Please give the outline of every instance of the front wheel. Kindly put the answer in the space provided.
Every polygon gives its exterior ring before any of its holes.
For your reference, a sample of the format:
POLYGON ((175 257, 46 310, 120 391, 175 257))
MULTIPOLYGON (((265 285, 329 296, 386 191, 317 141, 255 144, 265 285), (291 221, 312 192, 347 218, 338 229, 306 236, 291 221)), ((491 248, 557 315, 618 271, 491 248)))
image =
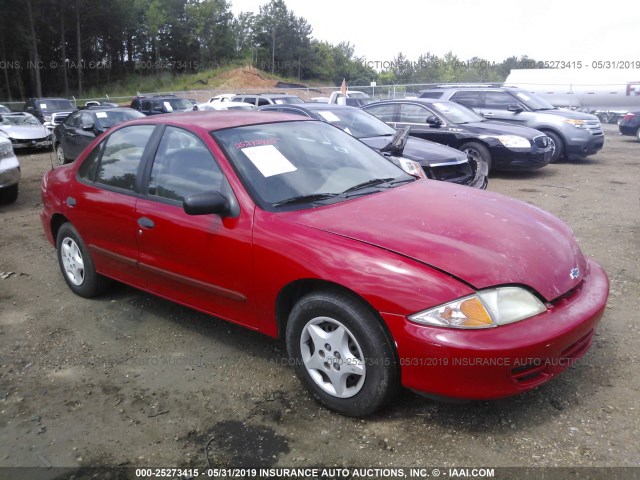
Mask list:
POLYGON ((488 177, 488 175, 492 165, 492 158, 489 149, 483 144, 476 142, 469 142, 464 144, 460 148, 460 150, 466 153, 472 160, 476 162, 476 169, 477 173, 488 177))
POLYGON ((17 199, 19 191, 18 183, 10 186, 6 187, 0 189, 0 204, 9 204, 14 203, 17 199))
POLYGON ((92 259, 84 242, 75 228, 69 223, 65 223, 60 228, 57 235, 57 253, 59 264, 65 280, 68 285, 73 292, 80 296, 88 298, 96 296, 104 290, 108 283, 107 279, 96 272, 92 259))
POLYGON ((640 141, 640 127, 639 127, 636 132, 636 137, 639 143, 640 141))
POLYGON ((543 131, 543 133, 549 137, 552 146, 553 152, 551 158, 550 163, 555 163, 563 157, 564 153, 564 144, 560 136, 553 132, 549 131, 543 131))
POLYGON ((388 403, 399 387, 399 373, 396 353, 389 335, 378 318, 363 302, 339 292, 315 292, 305 296, 294 306, 287 325, 286 338, 289 356, 294 360, 296 373, 314 398, 323 405, 342 414, 356 417, 369 415, 388 403))

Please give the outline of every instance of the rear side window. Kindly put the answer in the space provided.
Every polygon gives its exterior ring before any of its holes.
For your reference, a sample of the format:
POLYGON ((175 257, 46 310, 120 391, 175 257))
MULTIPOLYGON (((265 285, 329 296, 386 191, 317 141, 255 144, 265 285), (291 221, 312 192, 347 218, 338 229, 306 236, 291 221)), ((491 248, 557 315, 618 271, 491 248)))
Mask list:
POLYGON ((454 94, 451 98, 451 100, 466 106, 470 108, 481 108, 481 98, 482 92, 476 91, 462 91, 454 94))
POLYGON ((422 92, 419 97, 422 98, 430 98, 437 99, 441 98, 442 94, 442 92, 438 92, 422 92))
POLYGON ((425 124, 428 116, 434 115, 428 110, 420 105, 406 104, 401 104, 400 109, 400 122, 407 123, 412 123, 425 124))
POLYGON ((502 92, 486 92, 485 99, 485 104, 486 108, 491 108, 496 109, 507 110, 507 106, 511 104, 518 104, 517 100, 509 94, 502 92))
POLYGON ((381 105, 377 105, 366 108, 366 111, 371 114, 386 122, 392 122, 397 121, 395 113, 396 111, 397 105, 393 104, 383 104, 381 105))
POLYGON ((123 128, 113 133, 106 141, 97 172, 95 182, 101 184, 130 191, 134 191, 139 166, 146 146, 155 127, 151 125, 137 125, 123 128))

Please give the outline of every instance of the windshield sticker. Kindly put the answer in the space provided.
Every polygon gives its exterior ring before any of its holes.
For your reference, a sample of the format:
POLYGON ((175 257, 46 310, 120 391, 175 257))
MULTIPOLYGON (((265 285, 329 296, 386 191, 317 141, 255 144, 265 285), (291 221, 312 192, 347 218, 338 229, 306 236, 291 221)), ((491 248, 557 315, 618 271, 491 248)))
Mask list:
POLYGON ((238 149, 243 149, 249 147, 268 145, 275 145, 279 141, 275 138, 269 138, 265 139, 260 139, 244 141, 239 142, 234 145, 238 149))
POLYGON ((99 118, 107 118, 107 113, 105 112, 96 112, 96 117, 99 118))
POLYGON ((317 113, 323 117, 323 118, 329 122, 339 122, 340 118, 330 111, 318 111, 317 113))
POLYGON ((46 103, 42 103, 41 102, 40 107, 42 110, 46 110, 47 108, 47 107, 46 103))
POLYGON ((264 177, 269 177, 285 173, 296 171, 297 169, 285 156, 272 145, 265 145, 245 148, 242 151, 256 167, 261 172, 264 177))
POLYGON ((171 112, 172 110, 173 112, 173 107, 171 105, 168 101, 164 101, 163 103, 167 111, 171 112))

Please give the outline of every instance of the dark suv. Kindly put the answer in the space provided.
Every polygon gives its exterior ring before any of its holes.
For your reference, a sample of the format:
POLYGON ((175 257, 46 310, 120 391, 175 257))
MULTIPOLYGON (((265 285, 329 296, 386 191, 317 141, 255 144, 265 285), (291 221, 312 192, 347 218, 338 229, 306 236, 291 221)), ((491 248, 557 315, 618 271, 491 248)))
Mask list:
POLYGON ((33 115, 47 127, 53 127, 63 122, 67 116, 77 109, 70 100, 62 98, 29 98, 24 105, 23 111, 27 112, 33 115))
POLYGON ((554 149, 551 162, 555 162, 561 158, 581 158, 597 153, 604 145, 604 136, 600 122, 596 116, 580 112, 557 108, 539 96, 520 88, 490 85, 440 85, 420 92, 420 98, 426 98, 455 101, 476 111, 487 119, 515 123, 536 129, 546 134, 553 141, 554 149))
POLYGON ((299 97, 295 95, 285 94, 238 94, 232 98, 232 102, 243 102, 251 104, 257 107, 276 104, 293 104, 304 103, 304 101, 299 97))
POLYGON ((193 109, 193 104, 187 100, 186 100, 175 95, 151 95, 149 96, 139 96, 134 99, 131 104, 130 107, 141 112, 146 115, 152 115, 177 112, 190 111, 193 109))

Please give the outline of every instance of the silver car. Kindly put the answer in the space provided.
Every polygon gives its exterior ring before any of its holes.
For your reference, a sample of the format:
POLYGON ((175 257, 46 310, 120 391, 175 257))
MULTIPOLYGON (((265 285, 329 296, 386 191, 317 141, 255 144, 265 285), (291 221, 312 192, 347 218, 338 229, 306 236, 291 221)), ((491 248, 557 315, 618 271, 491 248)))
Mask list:
POLYGON ((16 112, 0 114, 0 135, 3 135, 10 140, 14 149, 27 148, 47 148, 51 147, 52 133, 50 129, 46 128, 35 116, 25 112, 16 112))
POLYGON ((19 162, 13 151, 11 142, 6 138, 0 135, 0 203, 13 203, 17 199, 18 193, 18 186, 21 175, 20 166, 19 162))

